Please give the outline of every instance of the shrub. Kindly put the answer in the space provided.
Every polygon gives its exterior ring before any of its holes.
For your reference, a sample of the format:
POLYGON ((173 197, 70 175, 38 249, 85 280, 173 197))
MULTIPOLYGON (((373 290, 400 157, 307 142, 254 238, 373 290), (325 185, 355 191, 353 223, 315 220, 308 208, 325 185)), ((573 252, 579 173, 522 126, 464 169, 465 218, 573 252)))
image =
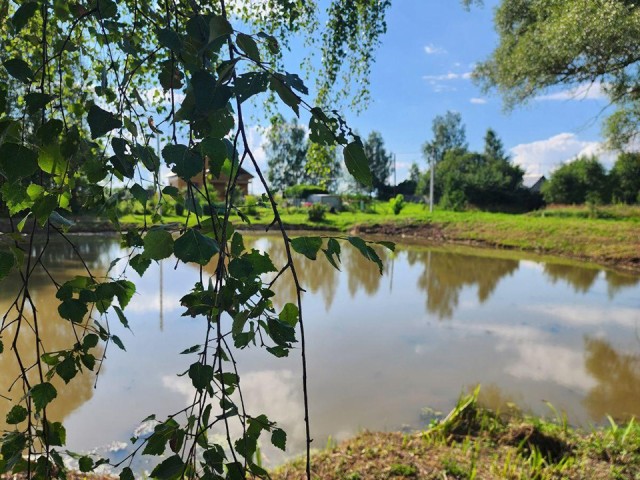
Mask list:
POLYGON ((309 207, 307 212, 309 221, 314 222, 319 222, 324 221, 326 212, 327 212, 327 207, 323 204, 319 203, 315 203, 309 207))
POLYGON ((247 195, 244 200, 245 208, 245 214, 254 216, 258 215, 257 207, 258 205, 258 201, 256 197, 252 195, 247 195))
POLYGON ((284 192, 284 196, 288 198, 297 198, 306 199, 309 195, 316 194, 325 194, 329 192, 326 189, 316 185, 300 184, 301 185, 296 185, 286 188, 284 192))
POLYGON ((393 198, 389 200, 389 204, 394 215, 398 215, 404 207, 405 205, 404 197, 402 194, 398 194, 393 198))

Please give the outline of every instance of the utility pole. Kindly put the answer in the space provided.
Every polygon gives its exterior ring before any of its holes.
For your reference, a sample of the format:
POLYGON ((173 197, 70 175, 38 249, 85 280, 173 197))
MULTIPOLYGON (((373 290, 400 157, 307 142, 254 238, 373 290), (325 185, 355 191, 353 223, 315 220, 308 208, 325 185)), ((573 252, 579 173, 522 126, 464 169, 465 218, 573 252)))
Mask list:
POLYGON ((429 209, 430 213, 433 212, 433 208, 434 186, 434 172, 435 168, 433 155, 431 155, 430 162, 430 183, 429 204, 429 209))
POLYGON ((394 164, 393 168, 394 176, 394 187, 397 187, 397 181, 396 172, 397 168, 396 163, 396 155, 397 154, 393 153, 393 160, 394 164))

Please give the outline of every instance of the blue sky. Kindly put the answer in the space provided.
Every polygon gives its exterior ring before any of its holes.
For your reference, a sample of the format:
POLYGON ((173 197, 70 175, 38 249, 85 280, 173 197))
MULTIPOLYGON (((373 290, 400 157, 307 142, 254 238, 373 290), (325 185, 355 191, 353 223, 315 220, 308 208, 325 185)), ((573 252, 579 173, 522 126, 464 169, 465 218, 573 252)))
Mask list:
MULTIPOLYGON (((582 153, 600 153, 601 123, 608 103, 598 86, 577 86, 577 91, 557 89, 545 92, 528 104, 505 114, 501 98, 495 93, 485 96, 469 77, 474 65, 487 58, 497 43, 492 18, 497 1, 486 1, 484 7, 466 11, 457 0, 395 0, 387 15, 388 30, 378 50, 370 79, 372 100, 367 110, 359 114, 344 112, 348 121, 364 138, 372 129, 381 132, 388 149, 397 154, 398 182, 406 177, 409 165, 415 160, 422 170, 426 166, 421 154, 421 145, 430 138, 432 118, 449 110, 460 112, 467 129, 467 138, 471 149, 482 150, 484 134, 489 126, 497 132, 515 162, 523 166, 529 175, 548 174, 554 167, 582 153)), ((254 131, 254 144, 262 164, 266 164, 259 131, 254 131)), ((300 53, 295 46, 289 57, 288 70, 295 72, 300 53)), ((613 156, 604 152, 598 155, 606 166, 610 166, 613 156)), ((289 119, 294 114, 282 110, 289 119)))

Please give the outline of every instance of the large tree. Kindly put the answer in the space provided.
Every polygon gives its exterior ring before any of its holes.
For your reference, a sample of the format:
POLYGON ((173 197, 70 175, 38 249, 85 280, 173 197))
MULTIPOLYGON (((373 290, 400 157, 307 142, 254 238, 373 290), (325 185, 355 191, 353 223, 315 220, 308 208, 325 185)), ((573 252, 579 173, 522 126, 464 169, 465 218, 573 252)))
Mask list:
POLYGON ((640 4, 632 1, 612 0, 503 0, 495 12, 495 25, 499 38, 499 44, 489 58, 477 66, 474 75, 486 90, 497 89, 502 95, 508 108, 531 99, 550 87, 561 86, 568 88, 587 85, 605 90, 618 109, 606 122, 606 131, 613 147, 626 148, 640 131, 640 41, 640 4))
POLYGON ((443 115, 439 115, 434 118, 432 124, 432 139, 423 145, 423 154, 429 163, 437 163, 443 160, 447 152, 451 150, 457 150, 466 151, 468 145, 466 139, 466 128, 462 121, 461 113, 457 112, 448 111, 443 115))
POLYGON ((610 173, 613 200, 631 204, 632 203, 640 203, 640 153, 621 153, 618 157, 610 173))
POLYGON ((588 201, 599 203, 608 201, 610 196, 609 185, 605 169, 596 157, 590 156, 583 156, 562 165, 553 172, 548 181, 541 187, 545 202, 561 204, 582 204, 588 201))
POLYGON ((303 183, 308 183, 309 179, 306 168, 306 164, 308 145, 307 134, 303 126, 298 123, 295 119, 287 123, 282 116, 278 115, 273 119, 267 133, 267 141, 265 149, 268 163, 268 174, 267 178, 271 187, 277 191, 282 191, 287 187, 303 183))
POLYGON ((369 135, 364 143, 364 150, 369 161, 373 179, 373 189, 379 191, 388 185, 388 179, 392 171, 393 157, 391 153, 386 150, 382 136, 378 131, 372 131, 369 135))

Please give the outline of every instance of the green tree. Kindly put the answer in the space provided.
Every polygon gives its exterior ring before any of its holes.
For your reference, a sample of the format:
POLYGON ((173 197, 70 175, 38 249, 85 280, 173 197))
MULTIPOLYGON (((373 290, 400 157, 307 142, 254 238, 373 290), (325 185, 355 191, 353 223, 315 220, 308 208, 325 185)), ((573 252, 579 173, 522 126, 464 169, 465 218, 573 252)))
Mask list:
POLYGON ((409 168, 409 172, 408 179, 413 182, 417 184, 421 176, 421 173, 417 163, 413 162, 409 168))
POLYGON ((428 169, 424 174, 424 178, 419 181, 416 189, 416 193, 426 195, 428 194, 430 199, 430 208, 432 209, 433 203, 438 196, 435 184, 435 174, 437 164, 443 160, 447 152, 454 150, 462 152, 467 151, 466 133, 466 129, 462 121, 461 115, 457 112, 447 111, 445 115, 439 115, 435 117, 432 123, 432 140, 427 142, 423 146, 423 155, 427 161, 428 169))
POLYGON ((385 149, 384 141, 381 134, 376 131, 372 131, 369 135, 364 143, 364 150, 367 156, 372 173, 373 179, 373 189, 380 193, 382 189, 388 185, 388 178, 392 170, 393 156, 385 149))
POLYGON ((461 114, 457 112, 447 111, 445 115, 439 115, 435 117, 432 123, 432 140, 427 142, 423 146, 423 154, 429 165, 438 163, 443 160, 447 152, 454 150, 466 151, 468 146, 466 139, 466 128, 462 121, 461 114))
POLYGON ((267 131, 267 141, 265 149, 267 157, 268 173, 267 178, 271 187, 276 191, 282 191, 287 187, 303 183, 310 183, 310 179, 306 169, 308 145, 306 130, 295 119, 287 123, 282 116, 278 115, 272 119, 270 127, 267 131))
POLYGON ((570 0, 560 2, 545 0, 502 0, 495 14, 495 25, 499 38, 498 46, 487 60, 478 64, 473 75, 487 90, 496 88, 503 97, 508 108, 527 101, 550 87, 559 86, 570 88, 584 84, 604 89, 618 109, 606 123, 605 129, 613 147, 622 148, 638 135, 640 115, 640 69, 640 45, 637 40, 640 35, 640 4, 628 1, 594 0, 590 1, 570 0))
POLYGON ((543 185, 542 190, 545 201, 558 204, 582 204, 589 200, 598 203, 609 201, 609 186, 607 176, 604 168, 597 158, 593 156, 582 156, 561 166, 552 173, 548 181, 543 185))
POLYGON ((610 173, 612 189, 612 196, 614 200, 630 204, 635 203, 640 203, 640 153, 621 153, 618 157, 610 173))
POLYGON ((486 133, 484 139, 485 145, 484 150, 484 154, 487 158, 495 160, 508 160, 508 156, 504 150, 504 146, 502 142, 493 129, 489 128, 486 133))
POLYGON ((522 184, 523 172, 521 168, 513 165, 505 159, 494 159, 478 153, 451 150, 445 156, 444 160, 440 162, 436 168, 437 190, 443 207, 456 210, 462 209, 469 205, 481 208, 499 209, 507 207, 516 209, 525 207, 519 204, 524 200, 522 184))
POLYGON ((327 191, 332 192, 336 190, 338 180, 341 174, 341 164, 334 146, 321 145, 313 142, 309 142, 307 153, 307 158, 305 170, 309 181, 327 191))

